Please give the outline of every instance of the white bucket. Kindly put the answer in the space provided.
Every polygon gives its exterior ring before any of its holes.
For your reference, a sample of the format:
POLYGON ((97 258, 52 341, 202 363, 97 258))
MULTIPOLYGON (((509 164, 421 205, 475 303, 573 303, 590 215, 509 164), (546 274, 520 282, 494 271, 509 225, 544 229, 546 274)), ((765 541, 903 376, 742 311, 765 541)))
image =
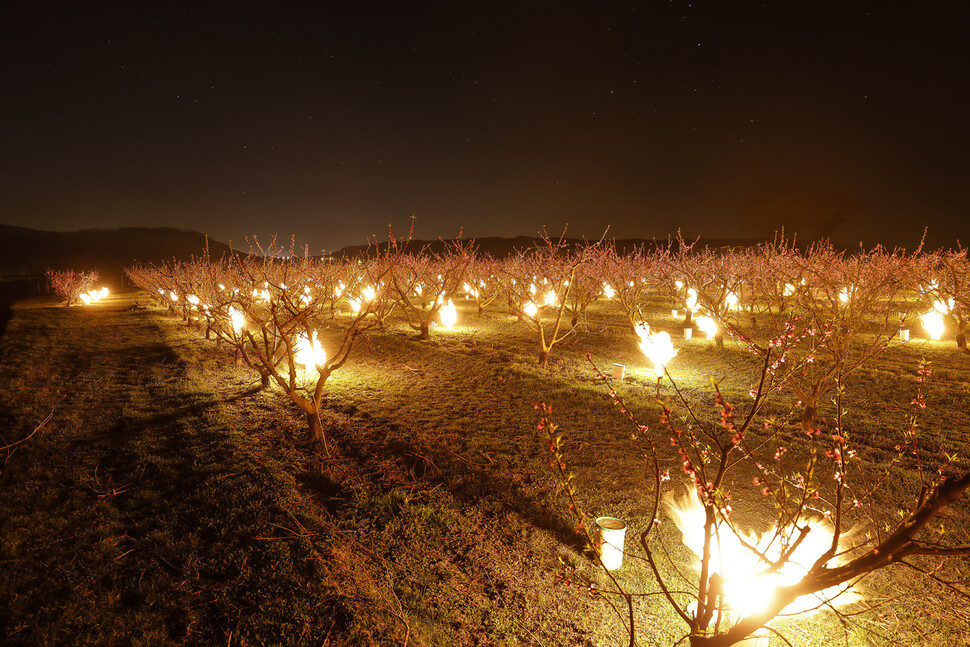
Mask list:
POLYGON ((612 376, 614 380, 621 381, 623 380, 625 371, 625 365, 618 363, 614 363, 613 368, 613 372, 612 376))
POLYGON ((900 329, 898 334, 901 341, 909 341, 910 337, 910 329, 900 329))
POLYGON ((627 526, 622 520, 605 516, 596 518, 597 534, 596 540, 599 545, 600 558, 606 570, 616 570, 622 567, 624 539, 627 526))
POLYGON ((678 310, 674 309, 671 310, 671 315, 673 318, 677 318, 678 316, 678 310))
POLYGON ((683 339, 688 340, 692 339, 692 335, 693 329, 691 328, 685 328, 683 332, 683 339))

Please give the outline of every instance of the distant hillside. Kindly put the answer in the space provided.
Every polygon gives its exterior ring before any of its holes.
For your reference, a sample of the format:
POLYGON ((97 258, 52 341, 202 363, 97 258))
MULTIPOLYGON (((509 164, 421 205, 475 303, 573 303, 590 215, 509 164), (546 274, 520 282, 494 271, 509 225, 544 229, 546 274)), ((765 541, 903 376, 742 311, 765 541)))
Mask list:
MULTIPOLYGON (((534 237, 520 236, 513 238, 489 237, 474 239, 479 253, 497 258, 506 258, 521 250, 544 244, 542 238, 534 237)), ((645 246, 649 249, 655 245, 666 246, 667 240, 639 239, 608 239, 621 252, 628 252, 638 247, 645 246)), ((732 246, 748 246, 764 242, 759 239, 700 239, 699 245, 714 248, 732 246)), ((412 240, 409 246, 410 250, 428 249, 433 252, 441 251, 444 245, 443 241, 412 240)), ((333 254, 335 258, 358 256, 367 253, 367 245, 357 245, 344 248, 333 254)), ((566 238, 565 243, 575 246, 581 245, 584 241, 580 239, 566 238)))
MULTIPOLYGON (((97 269, 109 286, 120 287, 124 268, 138 262, 155 263, 174 259, 185 260, 202 254, 206 243, 206 237, 199 232, 170 228, 126 228, 106 230, 90 229, 71 232, 43 231, 0 224, 0 276, 42 274, 46 268, 84 270, 97 269)), ((208 243, 211 258, 217 259, 231 251, 228 246, 210 239, 208 243)))

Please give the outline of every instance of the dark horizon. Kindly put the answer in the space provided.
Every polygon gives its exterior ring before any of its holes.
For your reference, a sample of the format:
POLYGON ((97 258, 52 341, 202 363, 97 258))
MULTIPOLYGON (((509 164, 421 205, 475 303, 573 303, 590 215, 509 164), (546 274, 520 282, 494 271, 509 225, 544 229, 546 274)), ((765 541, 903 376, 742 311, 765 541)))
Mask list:
POLYGON ((6 154, 0 167, 0 223, 50 230, 167 226, 195 230, 240 248, 246 236, 295 235, 316 251, 361 244, 370 236, 385 237, 389 223, 403 234, 414 214, 418 239, 532 236, 541 232, 598 238, 609 224, 611 238, 665 238, 680 229, 690 238, 769 238, 782 227, 804 240, 828 236, 838 243, 914 247, 928 227, 928 244, 947 246, 970 240, 967 176, 970 47, 963 35, 968 9, 951 3, 841 3, 832 1, 775 3, 537 3, 482 6, 441 2, 384 5, 355 2, 231 9, 187 5, 41 8, 22 6, 4 8, 3 68, 8 100, 0 106, 6 154))

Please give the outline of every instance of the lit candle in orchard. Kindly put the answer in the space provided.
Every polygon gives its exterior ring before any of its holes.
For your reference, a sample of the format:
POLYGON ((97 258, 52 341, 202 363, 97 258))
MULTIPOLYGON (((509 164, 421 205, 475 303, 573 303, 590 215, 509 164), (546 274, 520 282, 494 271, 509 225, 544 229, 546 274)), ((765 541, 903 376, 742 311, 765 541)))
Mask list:
POLYGON ((451 299, 449 299, 448 303, 440 308, 440 312, 441 322, 444 327, 448 329, 453 328, 457 321, 457 310, 451 299))
POLYGON ((606 298, 611 299, 615 294, 615 292, 611 285, 607 283, 604 283, 603 288, 603 293, 606 298))
POLYGON ((557 305, 557 293, 551 289, 546 292, 544 305, 549 306, 553 306, 557 305))
POLYGON ((531 318, 535 318, 538 312, 538 308, 535 303, 530 302, 524 306, 523 311, 531 318))
POLYGON ((649 325, 645 323, 636 325, 636 331, 640 339, 639 347, 646 357, 653 363, 655 374, 659 380, 664 374, 666 364, 677 354, 677 350, 673 347, 670 335, 666 332, 651 333, 649 325))

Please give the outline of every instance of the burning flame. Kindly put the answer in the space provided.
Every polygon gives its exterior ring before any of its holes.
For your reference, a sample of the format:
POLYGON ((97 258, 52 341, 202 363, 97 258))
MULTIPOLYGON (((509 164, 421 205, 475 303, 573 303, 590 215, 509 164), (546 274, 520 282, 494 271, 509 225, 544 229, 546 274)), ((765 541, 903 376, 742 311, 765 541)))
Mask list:
POLYGON ((945 330, 945 324, 943 314, 937 310, 933 310, 921 316, 921 321, 924 328, 933 340, 940 340, 945 330))
POLYGON ((686 308, 692 312, 696 312, 697 308, 698 294, 695 288, 688 288, 687 293, 687 298, 685 302, 686 308))
POLYGON ((376 290, 371 286, 365 286, 362 291, 362 300, 365 302, 369 302, 373 300, 376 295, 376 290))
MULTIPOLYGON (((772 527, 763 533, 741 528, 718 514, 711 543, 709 569, 724 578, 724 608, 730 610, 734 620, 765 610, 772 603, 776 588, 798 584, 821 556, 831 548, 834 533, 832 523, 821 518, 799 519, 798 526, 772 527), (802 527, 808 527, 809 531, 784 563, 773 569, 798 538, 802 527)), ((704 545, 705 509, 696 495, 692 493, 680 498, 667 496, 664 507, 682 534, 682 542, 696 555, 695 568, 699 568, 704 545)), ((846 604, 857 600, 857 595, 847 593, 847 584, 797 598, 782 611, 786 614, 799 614, 814 611, 824 603, 846 604)))
POLYGON ((640 339, 639 346, 644 355, 653 362, 655 375, 659 378, 664 375, 665 366, 678 352, 673 346, 669 333, 662 331, 658 333, 651 333, 649 325, 644 322, 636 326, 636 331, 640 339))
POLYGON ((725 298, 725 302, 728 309, 732 309, 736 308, 739 302, 738 296, 733 292, 728 292, 725 298))
POLYGON ((107 287, 103 287, 99 290, 93 290, 80 294, 79 297, 84 305, 95 303, 108 296, 109 292, 107 287))
POLYGON ((239 333, 245 325, 245 317, 242 312, 236 310, 233 306, 229 306, 229 315, 232 327, 235 333, 239 333))
POLYGON ((531 318, 535 318, 538 312, 538 308, 535 303, 530 302, 524 306, 523 311, 531 318))
POLYGON ((544 305, 549 306, 553 306, 557 305, 557 295, 555 291, 551 289, 547 291, 544 300, 544 305))
POLYGON ((451 299, 449 299, 448 303, 440 308, 440 315, 442 324, 445 328, 450 329, 457 323, 457 311, 451 299))
POLYGON ((299 364, 303 364, 307 371, 314 366, 318 368, 322 367, 326 364, 327 356, 318 339, 315 330, 310 338, 304 333, 300 335, 295 361, 299 364))
POLYGON ((606 298, 613 298, 615 294, 615 291, 610 284, 604 282, 603 287, 603 293, 606 298))
POLYGON ((697 318, 696 322, 699 329, 700 329, 706 334, 708 338, 714 337, 718 331, 718 326, 715 320, 708 316, 702 316, 697 318))

